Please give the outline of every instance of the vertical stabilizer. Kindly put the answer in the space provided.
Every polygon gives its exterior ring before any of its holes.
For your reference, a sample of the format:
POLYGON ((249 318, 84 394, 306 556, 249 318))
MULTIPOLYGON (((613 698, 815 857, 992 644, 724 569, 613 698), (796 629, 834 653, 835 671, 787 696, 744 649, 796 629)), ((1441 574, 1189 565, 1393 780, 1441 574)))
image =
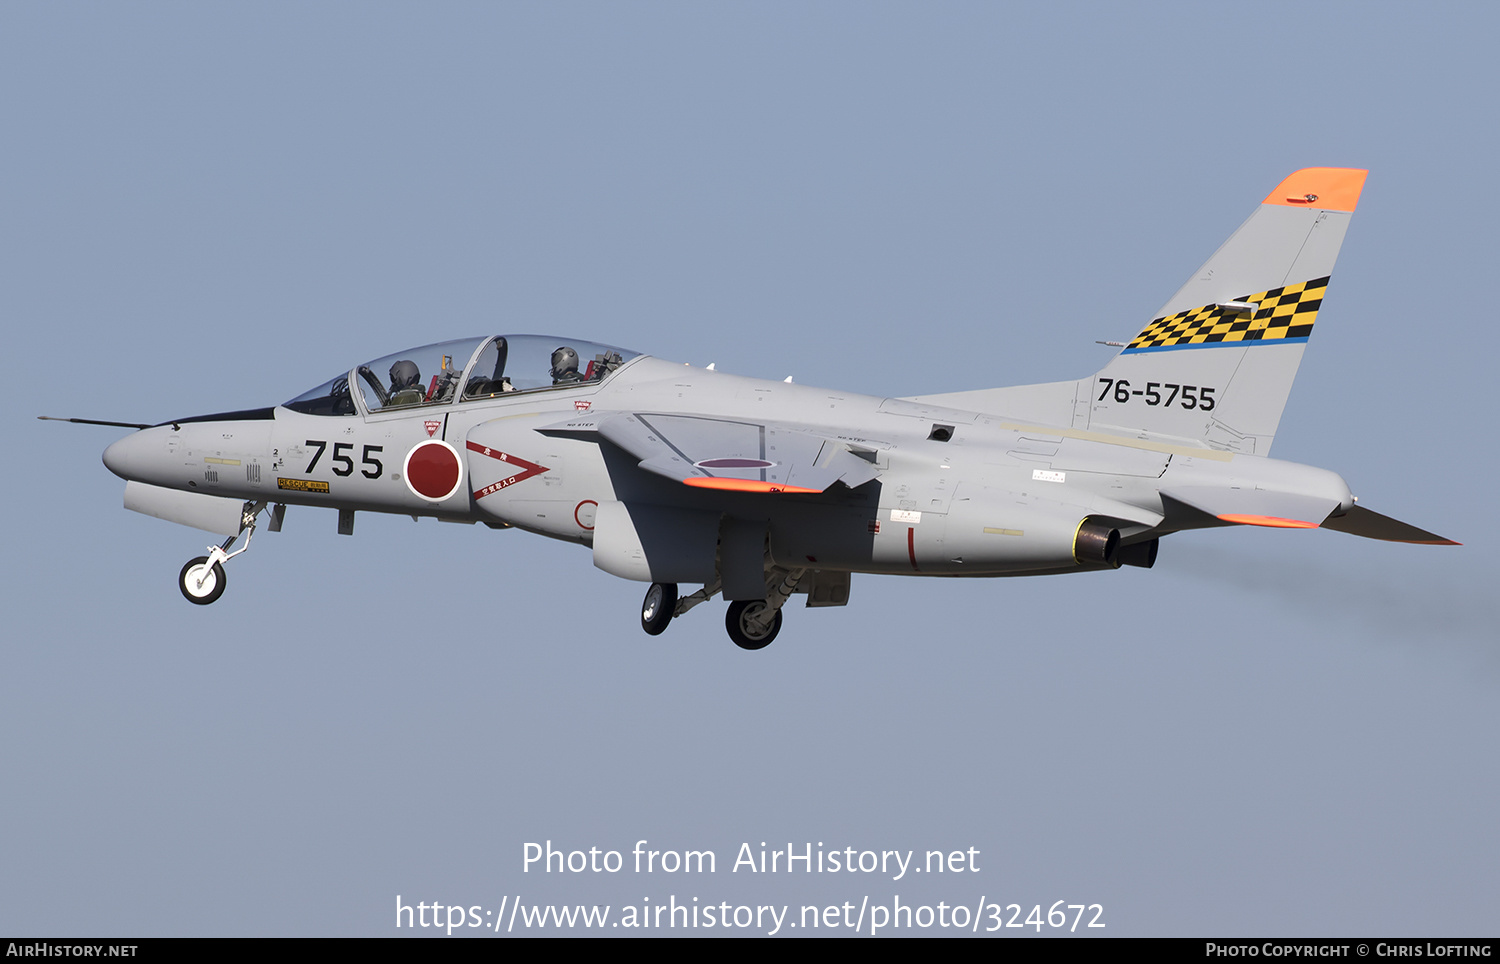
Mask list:
POLYGON ((1265 456, 1269 451, 1307 341, 1312 332, 1350 218, 1357 205, 1367 172, 1359 169, 1308 168, 1288 176, 1101 372, 1079 381, 920 396, 918 400, 1010 417, 1019 421, 1138 436, 1143 433, 1187 440, 1225 450, 1265 456))
POLYGON ((1306 343, 1313 329, 1347 227, 1367 174, 1365 170, 1310 167, 1286 178, 1250 217, 1180 289, 1132 341, 1092 380, 1087 427, 1099 431, 1157 434, 1204 441, 1217 448, 1262 455, 1269 451, 1306 343))

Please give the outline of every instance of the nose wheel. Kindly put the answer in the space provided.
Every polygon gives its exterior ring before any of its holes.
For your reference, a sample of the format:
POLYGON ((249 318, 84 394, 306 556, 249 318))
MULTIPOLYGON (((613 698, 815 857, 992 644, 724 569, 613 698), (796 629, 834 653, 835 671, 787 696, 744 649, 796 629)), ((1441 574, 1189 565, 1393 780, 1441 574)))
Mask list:
MULTIPOLYGON (((266 502, 246 503, 242 514, 240 533, 229 537, 221 545, 209 547, 209 554, 189 560, 179 573, 179 587, 183 595, 188 601, 197 605, 208 605, 219 599, 228 584, 224 565, 229 559, 248 550, 259 512, 264 508, 266 502), (245 536, 245 545, 233 552, 228 551, 241 534, 245 536)), ((279 517, 273 516, 272 527, 273 531, 279 528, 279 517)))
POLYGON ((183 566, 179 576, 179 588, 186 599, 194 604, 207 605, 217 600, 225 590, 227 583, 227 578, 220 561, 211 561, 209 556, 201 556, 191 560, 183 566))

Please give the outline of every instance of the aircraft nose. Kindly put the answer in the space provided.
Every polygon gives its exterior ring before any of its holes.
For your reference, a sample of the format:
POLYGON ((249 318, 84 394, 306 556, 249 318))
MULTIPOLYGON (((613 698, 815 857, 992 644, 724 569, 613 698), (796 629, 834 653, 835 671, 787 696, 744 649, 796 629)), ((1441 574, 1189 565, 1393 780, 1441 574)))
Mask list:
POLYGON ((116 475, 127 480, 140 480, 145 473, 152 452, 159 447, 159 435, 153 429, 146 429, 125 437, 108 446, 102 456, 105 466, 116 475))

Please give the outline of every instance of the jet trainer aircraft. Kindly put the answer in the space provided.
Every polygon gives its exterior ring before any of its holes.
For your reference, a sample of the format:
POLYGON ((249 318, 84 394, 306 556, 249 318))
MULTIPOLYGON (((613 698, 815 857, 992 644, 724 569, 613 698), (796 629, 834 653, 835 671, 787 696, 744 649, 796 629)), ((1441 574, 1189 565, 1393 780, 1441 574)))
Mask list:
POLYGON ((1181 530, 1230 525, 1334 529, 1368 538, 1424 544, 1457 544, 1362 507, 1339 474, 1267 456, 1366 174, 1364 170, 1313 168, 1291 174, 1102 370, 1082 380, 891 399, 737 376, 571 338, 500 334, 429 345, 354 366, 280 406, 179 419, 153 426, 107 422, 141 430, 108 446, 103 463, 126 481, 125 507, 228 537, 183 567, 178 583, 190 602, 210 604, 224 592, 226 561, 246 550, 262 512, 278 532, 288 505, 336 508, 340 533, 352 534, 358 511, 400 513, 524 530, 590 547, 596 567, 649 585, 640 614, 644 631, 658 635, 672 619, 719 594, 730 602, 725 626, 736 645, 757 650, 776 638, 789 597, 805 593, 807 606, 843 606, 849 599, 851 572, 936 576, 1016 576, 1153 566, 1161 537, 1181 530), (703 587, 680 596, 681 583, 703 587))

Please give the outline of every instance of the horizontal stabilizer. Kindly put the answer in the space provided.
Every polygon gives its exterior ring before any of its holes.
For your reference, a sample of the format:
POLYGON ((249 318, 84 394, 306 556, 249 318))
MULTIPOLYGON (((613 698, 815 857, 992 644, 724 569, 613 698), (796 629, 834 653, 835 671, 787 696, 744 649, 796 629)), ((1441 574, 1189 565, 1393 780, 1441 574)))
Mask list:
POLYGON ((1228 523, 1284 528, 1316 528, 1340 505, 1338 500, 1322 496, 1255 489, 1242 489, 1211 487, 1175 487, 1162 490, 1162 495, 1228 523))
POLYGON ((1344 515, 1328 519, 1322 523, 1322 527, 1377 540, 1429 545, 1461 545, 1458 543, 1356 505, 1344 515))

